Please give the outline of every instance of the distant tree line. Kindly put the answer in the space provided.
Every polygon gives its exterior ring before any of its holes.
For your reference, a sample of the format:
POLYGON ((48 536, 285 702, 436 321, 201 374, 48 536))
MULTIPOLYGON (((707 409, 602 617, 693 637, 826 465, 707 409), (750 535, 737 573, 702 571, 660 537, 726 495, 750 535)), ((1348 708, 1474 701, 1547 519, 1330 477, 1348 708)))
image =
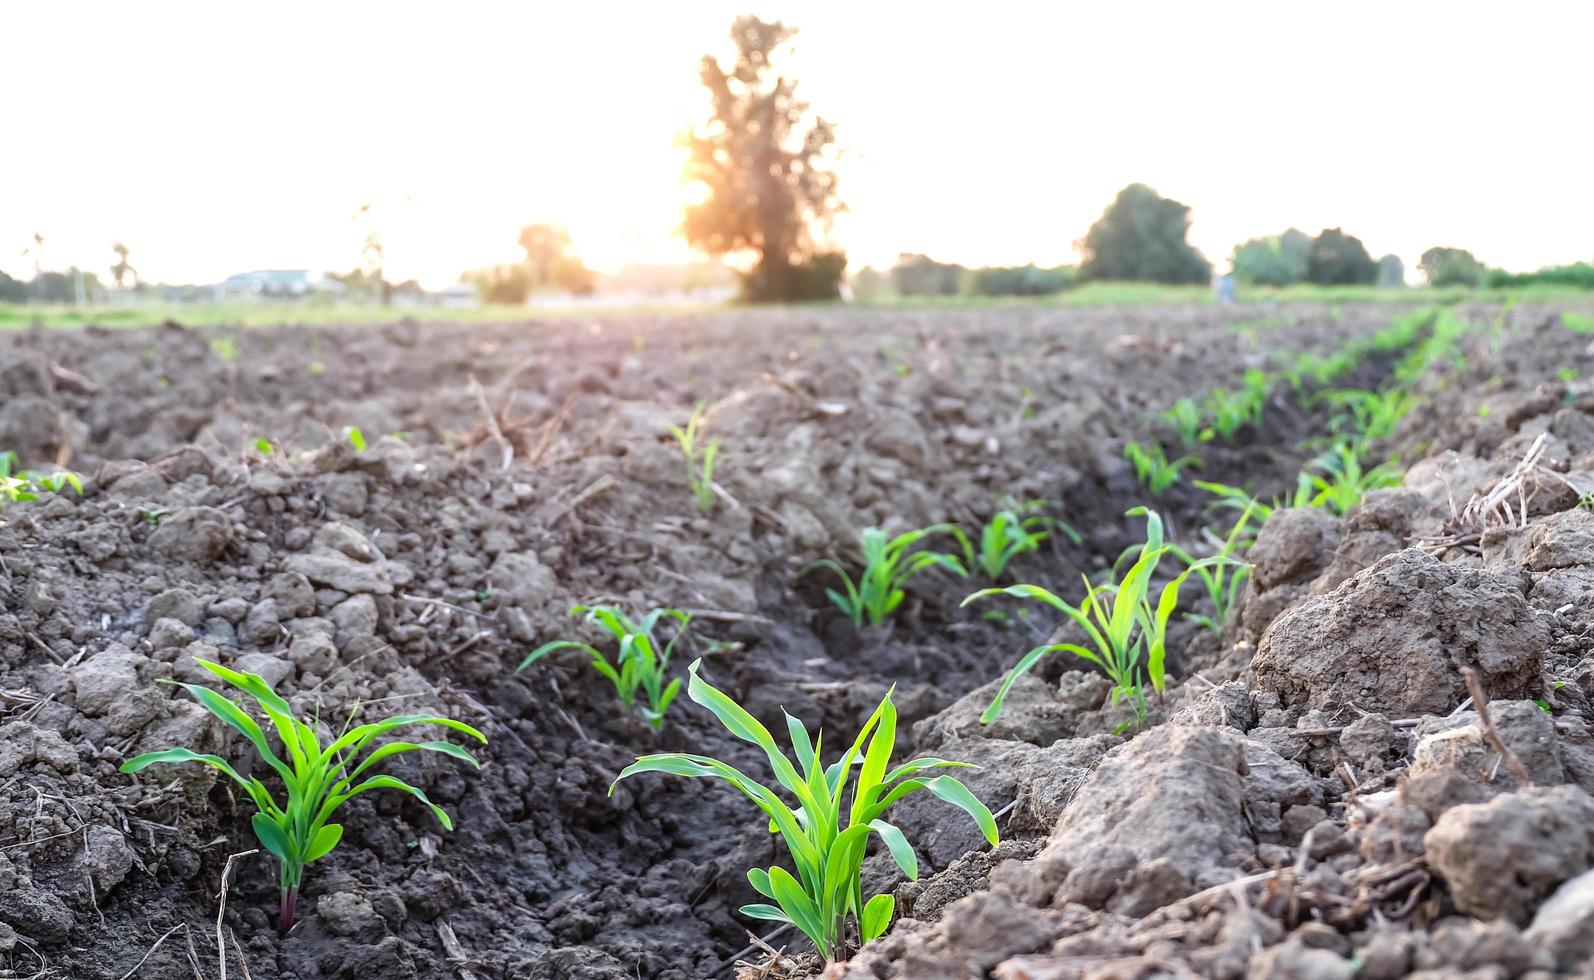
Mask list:
POLYGON ((523 304, 536 292, 553 290, 579 295, 589 295, 595 290, 596 276, 572 251, 572 241, 566 229, 546 224, 532 224, 522 228, 517 240, 525 256, 521 262, 465 271, 460 280, 475 286, 482 299, 490 303, 523 304))
POLYGON ((854 295, 861 299, 876 299, 888 296, 983 296, 988 297, 1053 295, 1071 288, 1077 280, 1077 270, 1069 265, 1047 268, 1033 265, 1014 267, 966 267, 958 264, 942 263, 922 254, 903 254, 892 268, 883 273, 871 268, 861 270, 853 280, 854 295))

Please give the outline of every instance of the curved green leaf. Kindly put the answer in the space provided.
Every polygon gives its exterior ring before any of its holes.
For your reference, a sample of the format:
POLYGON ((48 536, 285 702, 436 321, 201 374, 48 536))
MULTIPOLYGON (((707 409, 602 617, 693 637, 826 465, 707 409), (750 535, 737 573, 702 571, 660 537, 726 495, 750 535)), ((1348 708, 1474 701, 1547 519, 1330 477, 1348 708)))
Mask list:
POLYGON ((893 859, 909 880, 918 880, 918 866, 916 854, 904 835, 897 827, 883 820, 876 819, 871 821, 866 825, 875 831, 885 844, 893 859))
POLYGON ((333 850, 340 841, 343 834, 343 826, 336 824, 327 824, 320 828, 311 841, 304 858, 304 863, 308 864, 322 858, 333 850))
POLYGON ((993 815, 986 805, 982 802, 957 779, 950 776, 940 776, 925 782, 927 787, 936 796, 963 809, 972 816, 991 846, 999 845, 1000 839, 993 815))
POLYGON ((516 669, 515 673, 520 673, 537 661, 555 652, 566 649, 580 649, 586 652, 595 659, 601 661, 603 657, 596 648, 589 644, 575 641, 560 640, 541 645, 530 653, 526 657, 516 669))
POLYGON ((869 942, 883 934, 889 926, 894 912, 894 896, 884 893, 875 896, 868 901, 859 917, 860 932, 864 942, 869 942))
POLYGON ((251 825, 256 836, 266 850, 287 865, 303 863, 282 827, 265 814, 256 812, 251 819, 251 825))

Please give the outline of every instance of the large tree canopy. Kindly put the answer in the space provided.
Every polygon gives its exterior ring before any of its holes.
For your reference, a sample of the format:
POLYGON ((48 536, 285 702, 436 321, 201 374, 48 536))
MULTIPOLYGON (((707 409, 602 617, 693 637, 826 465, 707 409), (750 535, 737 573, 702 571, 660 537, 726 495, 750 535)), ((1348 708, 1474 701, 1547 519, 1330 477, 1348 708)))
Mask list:
POLYGON ((1089 231, 1082 243, 1083 259, 1079 271, 1080 279, 1150 281, 1166 283, 1205 283, 1211 280, 1211 264, 1186 240, 1190 221, 1188 207, 1176 201, 1162 197, 1150 187, 1136 183, 1124 188, 1089 231))
POLYGON ((1231 259, 1234 275, 1242 282, 1253 285, 1286 287, 1306 279, 1312 238, 1295 228, 1290 228, 1280 235, 1250 240, 1236 247, 1231 259))
POLYGON ((1322 285, 1370 285, 1377 282, 1379 275, 1379 262, 1372 258, 1360 239, 1345 233, 1339 228, 1330 228, 1322 231, 1313 241, 1308 263, 1308 277, 1311 282, 1322 285))
POLYGON ((1485 281, 1488 270, 1470 251, 1460 248, 1437 246, 1424 251, 1418 264, 1430 285, 1437 286, 1455 285, 1478 286, 1485 281))
POLYGON ((797 32, 780 23, 746 16, 736 19, 731 33, 738 51, 735 63, 726 69, 712 56, 704 56, 700 77, 712 95, 713 111, 708 124, 688 136, 687 178, 707 189, 705 199, 687 209, 682 231, 690 244, 713 255, 750 251, 757 254, 757 263, 743 281, 750 300, 821 298, 804 294, 816 290, 834 296, 840 281, 818 282, 839 266, 835 255, 816 263, 812 231, 843 207, 836 193, 836 176, 827 164, 834 141, 833 126, 822 118, 809 118, 809 105, 796 97, 796 81, 775 73, 773 58, 797 32))

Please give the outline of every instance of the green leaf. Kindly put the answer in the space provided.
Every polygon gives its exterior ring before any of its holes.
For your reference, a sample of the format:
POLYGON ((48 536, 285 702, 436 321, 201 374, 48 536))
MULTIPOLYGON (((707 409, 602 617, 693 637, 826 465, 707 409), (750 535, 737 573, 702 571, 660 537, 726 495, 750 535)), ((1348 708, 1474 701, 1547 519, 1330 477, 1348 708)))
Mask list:
POLYGON ((285 864, 303 864, 302 860, 297 860, 288 837, 282 828, 266 814, 256 812, 251 819, 251 825, 257 837, 265 849, 285 864))
POLYGON ((885 821, 876 819, 869 822, 868 826, 874 830, 885 844, 892 857, 898 866, 910 880, 918 880, 918 866, 915 852, 900 829, 885 821))
POLYGON ((739 738, 763 749, 779 782, 794 794, 804 806, 811 806, 813 801, 805 783, 798 775, 791 763, 779 749, 769 732, 760 722, 728 696, 699 677, 700 659, 690 664, 688 692, 690 698, 712 711, 726 729, 739 738))
POLYGON ((343 834, 343 826, 336 824, 326 824, 316 833, 309 846, 304 857, 304 863, 308 864, 319 859, 332 851, 340 841, 343 834))
POLYGON ((768 898, 775 898, 772 888, 768 872, 760 868, 754 867, 747 872, 748 879, 755 891, 768 898))
POLYGON ((995 847, 1000 841, 999 835, 992 812, 958 780, 950 776, 941 776, 926 781, 926 786, 936 796, 959 807, 971 815, 990 844, 995 847))
POLYGON ((602 661, 602 656, 597 649, 589 644, 575 641, 560 640, 544 644, 531 652, 526 657, 516 669, 515 673, 520 673, 537 661, 550 654, 565 649, 581 649, 596 659, 602 661))
POLYGON ((827 930, 821 925, 818 910, 813 900, 803 891, 802 887, 790 873, 779 866, 770 869, 771 887, 777 902, 788 917, 823 950, 830 945, 830 937, 827 930))
POLYGON ((297 780, 292 769, 273 753, 259 725, 240 708, 218 692, 199 685, 184 683, 176 684, 187 691, 213 714, 246 737, 264 760, 276 770, 291 791, 297 786, 297 780))
POLYGON ((197 753, 184 748, 173 748, 164 750, 142 754, 124 762, 120 768, 121 772, 129 774, 137 773, 153 764, 178 764, 188 762, 196 762, 216 768, 246 788, 250 788, 250 783, 227 762, 218 756, 214 755, 197 753))
POLYGON ((1024 655, 1016 665, 1008 672, 991 703, 980 716, 981 723, 988 725, 995 721, 1000 714, 1007 695, 1018 678, 1026 673, 1047 654, 1056 650, 1056 645, 1044 645, 1034 648, 1024 655))
POLYGON ((453 824, 447 813, 438 806, 430 801, 423 791, 395 777, 387 775, 377 775, 366 780, 347 792, 330 798, 323 806, 323 813, 328 816, 349 799, 362 793, 381 788, 393 789, 411 795, 429 808, 446 830, 453 830, 453 824))
POLYGON ((384 744, 369 755, 349 773, 348 779, 352 781, 368 768, 393 755, 409 751, 428 751, 443 754, 464 762, 479 770, 480 764, 469 751, 453 743, 442 741, 433 741, 418 743, 397 741, 384 744))
POLYGON ((866 904, 859 918, 860 930, 864 942, 869 942, 883 934, 889 926, 894 912, 894 897, 889 894, 879 894, 870 899, 866 904))
POLYGON ((795 925, 792 919, 778 907, 766 904, 749 904, 739 908, 739 913, 749 917, 762 920, 786 923, 795 925))

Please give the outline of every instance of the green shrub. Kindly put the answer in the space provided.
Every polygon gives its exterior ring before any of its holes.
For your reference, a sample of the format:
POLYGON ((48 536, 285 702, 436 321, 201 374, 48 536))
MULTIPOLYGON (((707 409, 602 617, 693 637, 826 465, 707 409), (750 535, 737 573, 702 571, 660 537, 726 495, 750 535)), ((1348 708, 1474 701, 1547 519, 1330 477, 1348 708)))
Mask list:
POLYGON ((580 641, 560 640, 544 644, 530 653, 515 670, 517 674, 549 654, 566 649, 578 649, 590 655, 592 667, 612 683, 621 703, 627 711, 638 710, 638 693, 645 697, 639 710, 646 721, 656 730, 662 727, 666 711, 679 692, 680 678, 666 682, 670 658, 676 645, 687 632, 692 617, 682 610, 669 608, 652 610, 639 622, 633 621, 618 607, 610 605, 578 605, 571 608, 570 615, 583 615, 613 635, 618 642, 618 654, 612 663, 594 646, 580 641), (661 650, 654 631, 664 618, 675 622, 674 634, 661 650))
POLYGON ((770 832, 780 834, 796 873, 779 866, 747 872, 752 887, 771 902, 745 906, 739 911, 754 918, 790 924, 809 937, 828 964, 844 960, 850 948, 849 921, 855 926, 858 945, 880 936, 891 923, 895 899, 887 892, 864 899, 860 871, 871 835, 878 837, 906 876, 917 879, 917 856, 900 830, 882 818, 893 804, 923 789, 969 813, 993 847, 1000 840, 991 811, 952 775, 924 776, 930 770, 968 765, 925 756, 891 768, 896 736, 896 713, 889 691, 842 758, 826 767, 822 760, 822 735, 812 738, 799 720, 785 716, 793 759, 782 752, 767 729, 733 699, 699 678, 700 660, 689 667, 689 698, 709 709, 730 733, 764 751, 778 786, 797 802, 794 808, 768 787, 721 761, 700 755, 676 753, 643 756, 620 773, 610 791, 623 779, 647 772, 725 779, 748 797, 767 815, 770 832), (852 807, 843 808, 850 782, 852 807))
POLYGON ((1476 287, 1483 284, 1488 274, 1486 266, 1469 251, 1464 249, 1437 246, 1424 251, 1418 264, 1430 286, 1461 286, 1476 287))
POLYGON ((830 570, 841 580, 842 591, 827 589, 826 594, 836 606, 849 616, 855 627, 880 626, 906 597, 905 586, 910 579, 931 568, 940 568, 961 577, 968 577, 968 568, 957 556, 942 552, 913 550, 926 538, 936 534, 948 534, 956 539, 966 556, 973 547, 959 527, 950 523, 942 523, 890 537, 878 527, 864 530, 860 538, 863 572, 855 582, 842 565, 832 559, 819 559, 805 568, 804 573, 817 569, 830 570))
POLYGON ((1492 288, 1521 288, 1535 286, 1555 286, 1594 290, 1594 264, 1586 262, 1577 262, 1570 265, 1544 268, 1532 273, 1511 273, 1498 269, 1489 270, 1485 283, 1492 288))
POLYGON ((443 717, 423 715, 401 715, 349 728, 323 748, 317 728, 294 717, 291 707, 259 675, 236 671, 195 657, 201 667, 250 696, 271 722, 289 759, 285 762, 272 750, 260 725, 247 713, 218 692, 196 684, 178 683, 221 721, 246 736, 262 760, 278 773, 287 791, 287 804, 279 806, 259 777, 246 778, 222 758, 178 747, 139 755, 120 766, 123 773, 136 773, 151 765, 194 762, 213 767, 241 786, 257 810, 250 823, 262 846, 279 860, 281 904, 278 926, 285 933, 294 921, 299 887, 305 867, 330 853, 341 840, 343 826, 329 822, 339 808, 353 797, 375 789, 392 789, 414 796, 434 813, 445 829, 453 829, 449 816, 419 789, 390 775, 373 775, 356 782, 370 767, 396 754, 409 751, 433 751, 479 767, 471 753, 453 743, 393 741, 371 748, 376 739, 395 729, 415 725, 437 725, 469 735, 485 745, 486 737, 469 725, 443 717))

